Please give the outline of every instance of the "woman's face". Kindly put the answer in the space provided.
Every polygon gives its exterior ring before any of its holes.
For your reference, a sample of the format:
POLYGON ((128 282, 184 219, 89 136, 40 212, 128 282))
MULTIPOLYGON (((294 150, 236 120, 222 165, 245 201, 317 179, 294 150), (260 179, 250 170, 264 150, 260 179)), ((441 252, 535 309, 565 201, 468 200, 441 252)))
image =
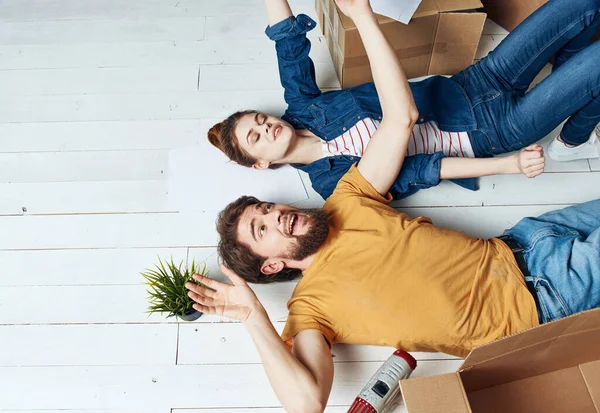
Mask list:
POLYGON ((294 144, 296 138, 295 129, 289 124, 279 118, 260 113, 251 113, 243 116, 239 119, 235 128, 234 132, 240 146, 258 162, 253 166, 258 169, 264 169, 273 163, 280 163, 289 153, 294 144))

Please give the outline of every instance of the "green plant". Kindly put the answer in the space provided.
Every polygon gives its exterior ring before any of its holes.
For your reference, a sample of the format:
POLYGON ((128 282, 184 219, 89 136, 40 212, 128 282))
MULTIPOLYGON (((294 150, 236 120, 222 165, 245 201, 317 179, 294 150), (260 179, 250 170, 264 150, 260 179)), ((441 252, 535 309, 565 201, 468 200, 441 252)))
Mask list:
POLYGON ((175 316, 185 319, 189 315, 195 312, 192 306, 193 302, 188 295, 188 291, 185 287, 186 282, 192 282, 196 284, 202 285, 192 278, 192 274, 199 274, 207 276, 206 264, 201 271, 198 264, 193 260, 190 265, 182 269, 183 262, 176 266, 171 256, 170 262, 164 261, 159 257, 159 263, 155 265, 155 269, 147 269, 140 274, 145 278, 145 282, 148 286, 149 301, 150 305, 148 309, 148 314, 157 313, 168 313, 167 318, 175 316))

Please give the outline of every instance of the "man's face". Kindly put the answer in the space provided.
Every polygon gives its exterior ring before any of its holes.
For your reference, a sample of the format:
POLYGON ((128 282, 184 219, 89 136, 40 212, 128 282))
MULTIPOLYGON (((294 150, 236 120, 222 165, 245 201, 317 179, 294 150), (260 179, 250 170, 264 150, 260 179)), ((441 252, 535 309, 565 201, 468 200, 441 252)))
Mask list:
POLYGON ((240 218, 237 230, 238 241, 249 248, 254 253, 267 259, 272 258, 290 259, 299 261, 315 253, 326 239, 329 228, 329 215, 321 209, 297 209, 284 204, 261 203, 247 207, 240 218))

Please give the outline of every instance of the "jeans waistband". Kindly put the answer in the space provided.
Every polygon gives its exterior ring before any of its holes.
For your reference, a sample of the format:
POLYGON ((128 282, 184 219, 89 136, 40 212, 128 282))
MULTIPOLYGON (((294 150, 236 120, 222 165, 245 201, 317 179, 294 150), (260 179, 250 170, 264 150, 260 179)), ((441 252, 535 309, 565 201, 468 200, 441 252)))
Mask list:
POLYGON ((524 249, 512 236, 508 235, 502 235, 497 238, 504 242, 511 250, 514 256, 518 266, 525 278, 525 282, 527 287, 529 291, 533 297, 536 305, 536 308, 540 309, 537 292, 534 283, 527 278, 532 278, 527 266, 524 253, 524 249))

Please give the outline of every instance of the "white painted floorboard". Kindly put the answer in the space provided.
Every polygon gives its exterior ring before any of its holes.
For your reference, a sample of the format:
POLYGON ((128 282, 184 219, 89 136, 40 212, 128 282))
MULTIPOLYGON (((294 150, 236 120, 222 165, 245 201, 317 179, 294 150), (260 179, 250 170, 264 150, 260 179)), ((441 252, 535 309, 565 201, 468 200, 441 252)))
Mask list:
MULTIPOLYGON (((161 258, 206 263, 214 278, 223 279, 217 267, 215 217, 200 210, 186 215, 170 210, 167 203, 167 151, 196 145, 213 152, 205 140, 208 128, 235 110, 253 108, 278 115, 285 109, 272 43, 263 35, 266 22, 262 0, 0 0, 0 273, 0 413, 278 413, 283 412, 269 385, 252 342, 240 323, 206 315, 193 323, 181 323, 158 315, 146 316, 147 297, 140 273, 161 258)), ((563 163, 548 162, 547 173, 531 181, 519 176, 497 176, 480 179, 480 191, 470 192, 447 182, 392 205, 412 216, 427 215, 437 224, 483 237, 495 236, 524 217, 600 197, 600 160, 563 163)), ((393 350, 385 347, 334 345, 335 381, 327 413, 344 413, 362 386, 393 350)), ((255 287, 279 332, 287 317, 286 304, 295 282, 255 287)), ((327 46, 318 29, 309 33, 319 86, 325 89, 339 88, 327 46)), ((462 361, 441 353, 414 353, 419 362, 416 377, 455 371, 462 361)), ((508 34, 503 29, 488 20, 476 58, 481 59, 508 34)), ((300 174, 310 196, 297 206, 318 207, 324 202, 310 187, 307 176, 300 174)), ((293 10, 315 16, 313 0, 291 0, 293 10)), ((198 176, 198 191, 207 178, 198 176)), ((394 412, 406 412, 402 403, 394 412)))

